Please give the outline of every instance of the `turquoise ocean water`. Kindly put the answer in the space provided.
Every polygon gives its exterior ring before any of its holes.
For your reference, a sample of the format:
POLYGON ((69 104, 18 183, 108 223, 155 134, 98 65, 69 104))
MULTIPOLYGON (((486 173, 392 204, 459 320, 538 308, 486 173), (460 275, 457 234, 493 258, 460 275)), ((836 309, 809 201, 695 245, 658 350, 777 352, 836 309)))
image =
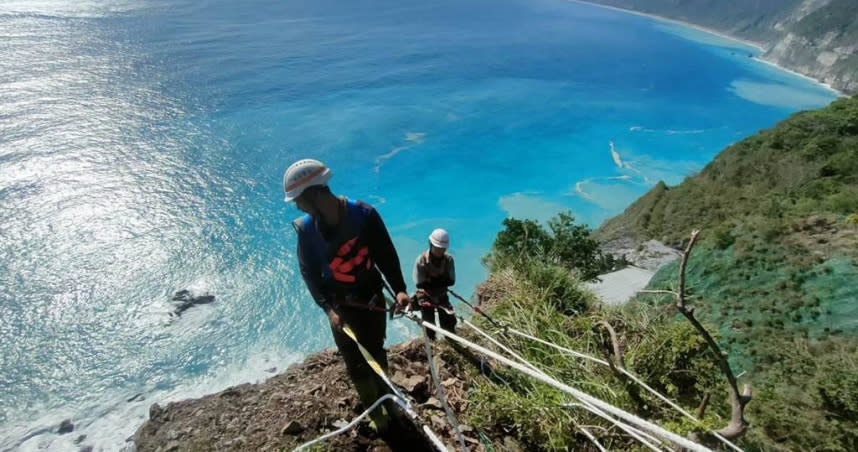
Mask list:
MULTIPOLYGON (((133 0, 7 0, 0 4, 0 343, 0 450, 73 450, 72 439, 83 433, 97 450, 119 450, 145 417, 149 404, 196 396, 262 377, 332 343, 323 316, 310 299, 297 272, 290 222, 299 212, 282 202, 281 173, 291 161, 304 157, 321 158, 334 169, 333 190, 375 204, 388 224, 410 283, 410 265, 434 226, 450 229, 461 291, 468 293, 486 275, 480 264, 504 216, 546 219, 562 209, 593 225, 621 210, 660 179, 675 184, 704 165, 724 146, 772 125, 794 111, 827 105, 836 95, 814 83, 753 60, 755 48, 676 25, 606 9, 558 0, 321 1, 133 0), (217 301, 171 318, 170 294, 184 288, 215 294, 217 301), (50 432, 65 417, 76 423, 76 434, 59 436, 50 432)), ((389 326, 390 342, 414 333, 398 323, 389 326)))

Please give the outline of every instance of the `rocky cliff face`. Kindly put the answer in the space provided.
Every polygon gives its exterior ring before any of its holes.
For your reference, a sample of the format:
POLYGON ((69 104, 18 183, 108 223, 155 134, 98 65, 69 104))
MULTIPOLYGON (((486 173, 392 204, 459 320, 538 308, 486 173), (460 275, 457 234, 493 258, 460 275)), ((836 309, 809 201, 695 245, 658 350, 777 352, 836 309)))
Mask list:
MULTIPOLYGON (((331 349, 310 356, 304 362, 291 366, 283 373, 258 384, 243 384, 202 398, 171 403, 163 407, 155 404, 150 407, 149 419, 138 429, 133 438, 136 452, 219 451, 288 451, 303 443, 344 426, 363 410, 347 375, 340 354, 331 349)), ((421 422, 430 427, 451 450, 456 450, 455 434, 447 421, 432 384, 422 340, 414 340, 391 347, 389 354, 391 378, 412 400, 421 422)), ((513 439, 488 431, 483 438, 465 423, 470 415, 465 395, 471 383, 467 377, 460 354, 444 344, 434 343, 434 356, 448 403, 457 415, 467 446, 473 451, 486 451, 483 441, 490 441, 496 450, 521 451, 513 439)), ((355 428, 342 435, 330 439, 314 450, 364 451, 382 452, 391 450, 391 442, 380 439, 365 419, 355 428)), ((419 438, 409 437, 407 451, 421 451, 419 438)))
POLYGON ((770 44, 770 49, 765 53, 764 58, 777 64, 822 81, 839 90, 850 93, 858 92, 858 2, 851 0, 805 0, 786 21, 776 23, 774 29, 784 34, 770 44))

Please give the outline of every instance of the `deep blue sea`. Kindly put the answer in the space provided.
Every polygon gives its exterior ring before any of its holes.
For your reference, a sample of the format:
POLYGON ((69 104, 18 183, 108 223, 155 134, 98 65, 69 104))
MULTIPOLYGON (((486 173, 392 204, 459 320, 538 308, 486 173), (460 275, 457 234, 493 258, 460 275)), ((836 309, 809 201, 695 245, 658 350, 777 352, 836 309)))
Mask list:
MULTIPOLYGON (((821 86, 754 60, 758 49, 684 27, 639 16, 561 0, 312 0, 3 0, 0 9, 0 450, 76 450, 71 441, 82 433, 96 450, 119 450, 146 417, 149 404, 202 395, 234 384, 262 379, 307 354, 333 344, 324 317, 306 293, 294 257, 295 239, 289 223, 299 212, 282 201, 281 175, 290 162, 305 157, 319 158, 333 167, 333 191, 375 204, 389 227, 410 283, 411 264, 435 226, 450 230, 461 292, 470 293, 485 274, 480 262, 506 215, 544 220, 565 209, 592 226, 621 210, 660 179, 674 184, 700 168, 726 145, 774 124, 796 110, 824 106, 836 96, 821 86), (183 288, 215 294, 216 302, 171 318, 170 295, 183 288), (52 432, 63 418, 72 418, 77 431, 63 437, 52 432)), ((389 327, 389 342, 400 341, 414 332, 397 322, 389 327)))

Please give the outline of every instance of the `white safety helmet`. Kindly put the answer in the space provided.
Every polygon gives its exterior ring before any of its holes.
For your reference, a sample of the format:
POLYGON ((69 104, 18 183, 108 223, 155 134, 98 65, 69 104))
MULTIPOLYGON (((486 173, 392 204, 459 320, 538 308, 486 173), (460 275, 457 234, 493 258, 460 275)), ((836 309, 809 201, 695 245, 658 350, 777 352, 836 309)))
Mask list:
POLYGON ((325 186, 331 177, 331 170, 321 162, 313 159, 302 159, 289 166, 285 172, 283 182, 285 197, 284 201, 289 202, 293 201, 304 192, 305 189, 312 186, 325 186))
POLYGON ((433 230, 429 237, 429 241, 434 247, 446 249, 449 248, 449 235, 447 231, 443 229, 439 228, 434 230, 433 230))

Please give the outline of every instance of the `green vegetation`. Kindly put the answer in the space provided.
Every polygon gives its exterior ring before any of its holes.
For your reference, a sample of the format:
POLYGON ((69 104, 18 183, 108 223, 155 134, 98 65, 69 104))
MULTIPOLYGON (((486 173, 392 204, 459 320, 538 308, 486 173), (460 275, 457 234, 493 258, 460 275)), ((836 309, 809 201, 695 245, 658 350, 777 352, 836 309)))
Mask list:
POLYGON ((679 244, 694 227, 710 232, 721 227, 719 235, 759 232, 767 239, 786 235, 798 220, 814 215, 830 214, 839 219, 858 212, 858 98, 838 100, 821 110, 798 113, 772 129, 763 131, 725 149, 697 175, 672 188, 659 184, 628 208, 624 214, 608 221, 597 231, 596 238, 606 242, 621 236, 655 238, 670 244, 679 244))
MULTIPOLYGON (((574 269, 583 280, 591 280, 600 274, 610 270, 618 264, 611 255, 603 255, 600 251, 598 242, 590 237, 590 229, 585 225, 575 224, 574 219, 569 212, 559 214, 548 222, 548 230, 534 220, 519 220, 511 217, 503 220, 504 230, 498 233, 491 253, 485 260, 491 270, 498 270, 510 265, 526 265, 533 262, 574 269)), ((533 270, 539 272, 543 270, 533 270)))
MULTIPOLYGON (((624 345, 626 367, 693 413, 707 392, 713 399, 703 421, 707 428, 721 428, 729 417, 725 379, 709 356, 701 339, 663 296, 644 295, 620 309, 600 307, 580 286, 579 280, 603 267, 604 258, 591 248, 592 240, 609 241, 629 236, 639 241, 658 239, 678 247, 685 243, 692 228, 704 230, 687 266, 689 303, 728 355, 735 371, 755 389, 745 413, 750 426, 738 444, 748 451, 858 451, 858 107, 858 98, 838 100, 823 110, 799 113, 773 128, 729 147, 702 171, 674 188, 661 183, 593 234, 575 225, 569 214, 560 217, 547 230, 532 221, 506 220, 487 261, 492 273, 486 289, 492 315, 537 336, 580 351, 604 357, 611 353, 600 320, 615 327, 624 345)), ((561 407, 569 401, 561 394, 517 374, 498 370, 505 384, 480 380, 470 397, 479 416, 470 421, 482 430, 512 433, 530 450, 578 450, 589 447, 576 425, 598 426, 590 431, 610 450, 639 450, 627 437, 600 429, 608 426, 582 410, 561 407)), ((580 362, 529 342, 508 338, 514 348, 561 380, 684 434, 699 429, 645 394, 633 390, 607 368, 580 362)), ((649 286, 668 289, 676 285, 677 263, 661 269, 649 286)))
MULTIPOLYGON (((535 242, 524 239, 533 236, 518 222, 508 222, 502 237, 516 239, 515 243, 526 243, 522 257, 515 265, 495 269, 486 285, 491 293, 484 306, 494 318, 545 340, 607 360, 610 344, 606 331, 598 322, 607 321, 623 338, 626 367, 654 388, 693 411, 707 392, 723 393, 726 381, 711 358, 703 340, 687 322, 675 322, 668 311, 643 305, 631 305, 621 309, 601 310, 592 294, 583 289, 571 269, 539 260, 535 242)), ((518 372, 500 367, 494 370, 499 378, 481 379, 474 373, 475 384, 468 397, 472 417, 468 423, 494 436, 514 435, 526 450, 595 450, 578 428, 584 425, 608 450, 641 450, 634 440, 617 432, 610 424, 578 407, 563 406, 573 402, 570 397, 518 372)), ((713 401, 702 426, 695 425, 653 397, 634 386, 629 386, 608 367, 562 355, 552 348, 512 335, 505 335, 505 342, 541 369, 564 382, 683 434, 721 427, 729 413, 726 400, 713 401)), ((492 325, 477 316, 474 320, 489 330, 492 325)))

